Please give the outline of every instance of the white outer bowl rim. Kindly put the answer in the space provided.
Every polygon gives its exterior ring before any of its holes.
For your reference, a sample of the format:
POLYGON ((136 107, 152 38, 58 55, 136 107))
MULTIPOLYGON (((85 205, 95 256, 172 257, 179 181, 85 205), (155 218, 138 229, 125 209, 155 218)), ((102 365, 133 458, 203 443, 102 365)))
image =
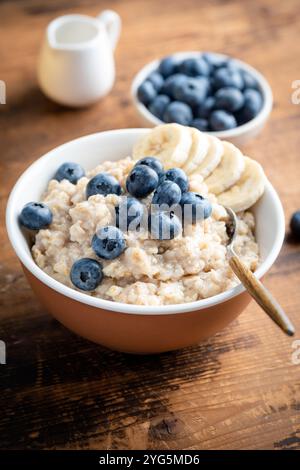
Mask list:
MULTIPOLYGON (((147 129, 138 128, 106 131, 87 135, 68 142, 57 147, 48 152, 31 164, 21 175, 15 184, 11 192, 7 203, 6 214, 6 224, 8 236, 14 250, 19 259, 28 271, 44 284, 59 293, 79 302, 98 308, 125 314, 155 315, 185 313, 204 309, 221 303, 235 297, 246 290, 241 283, 233 288, 224 292, 208 298, 196 301, 180 304, 157 306, 152 306, 134 305, 106 300, 88 295, 66 286, 45 273, 34 261, 32 257, 23 248, 18 245, 15 234, 18 223, 13 216, 14 214, 13 208, 16 194, 18 189, 26 175, 31 172, 34 167, 40 165, 42 161, 46 160, 59 149, 77 141, 83 142, 100 134, 112 133, 121 134, 143 134, 147 129)), ((259 267, 255 273, 257 278, 261 278, 270 268, 279 254, 284 238, 285 231, 284 212, 278 194, 268 180, 266 182, 266 190, 270 192, 280 221, 280 229, 277 233, 275 243, 264 261, 259 267)))
MULTIPOLYGON (((259 126, 262 125, 269 115, 272 109, 273 101, 273 96, 271 88, 265 77, 256 69, 247 63, 233 57, 218 53, 213 53, 222 58, 228 57, 244 70, 246 70, 254 76, 259 84, 263 95, 263 106, 257 115, 251 120, 246 123, 235 128, 223 131, 207 131, 208 134, 224 139, 228 139, 241 136, 259 126)), ((146 106, 137 99, 137 88, 150 73, 156 69, 161 59, 156 59, 147 64, 139 70, 133 79, 131 87, 131 96, 135 106, 141 116, 149 122, 155 125, 166 124, 151 113, 146 107, 146 106)), ((168 54, 176 58, 181 59, 197 56, 202 52, 200 51, 187 51, 168 54)))

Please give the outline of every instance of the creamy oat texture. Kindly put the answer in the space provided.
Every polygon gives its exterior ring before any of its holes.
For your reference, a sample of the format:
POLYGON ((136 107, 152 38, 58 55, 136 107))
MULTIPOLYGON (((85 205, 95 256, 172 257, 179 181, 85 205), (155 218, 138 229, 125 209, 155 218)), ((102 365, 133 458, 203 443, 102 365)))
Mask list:
MULTIPOLYGON (((154 305, 175 304, 193 301, 213 296, 231 288, 239 283, 229 266, 226 257, 226 243, 228 239, 225 226, 226 213, 222 206, 217 204, 215 196, 207 193, 207 186, 197 177, 190 177, 190 190, 197 192, 209 198, 213 206, 212 217, 188 227, 185 235, 169 241, 159 241, 150 239, 147 232, 138 233, 129 231, 125 233, 127 248, 121 256, 111 261, 99 260, 91 248, 91 240, 97 229, 114 222, 114 206, 118 205, 122 197, 114 195, 103 196, 95 195, 86 200, 85 189, 90 178, 101 172, 108 172, 117 178, 123 187, 128 173, 135 164, 130 157, 117 162, 105 162, 89 172, 74 185, 66 180, 61 181, 51 180, 42 199, 52 210, 53 220, 51 227, 38 231, 32 250, 33 256, 38 266, 55 279, 70 287, 74 288, 69 276, 72 265, 76 260, 85 257, 95 258, 102 263, 104 275, 103 281, 90 295, 110 300, 140 305, 154 305)), ((235 244, 236 251, 251 270, 255 270, 259 261, 258 247, 253 234, 255 223, 252 212, 238 213, 238 234, 235 244)))

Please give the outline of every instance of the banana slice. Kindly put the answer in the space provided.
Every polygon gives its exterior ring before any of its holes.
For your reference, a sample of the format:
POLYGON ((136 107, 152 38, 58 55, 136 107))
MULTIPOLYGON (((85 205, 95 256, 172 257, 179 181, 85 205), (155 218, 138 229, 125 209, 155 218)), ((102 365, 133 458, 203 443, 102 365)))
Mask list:
POLYGON ((208 151, 209 147, 209 141, 206 135, 195 128, 190 128, 189 130, 191 134, 192 138, 192 143, 189 154, 188 158, 183 167, 183 170, 187 173, 185 174, 190 174, 197 170, 198 165, 202 162, 206 155, 208 151))
POLYGON ((241 177, 236 184, 226 191, 221 193, 217 197, 219 203, 232 209, 236 212, 242 211, 248 209, 255 204, 255 203, 262 195, 264 191, 266 178, 260 164, 256 161, 245 156, 244 158, 245 162, 245 167, 241 177))
POLYGON ((173 123, 158 126, 154 128, 144 137, 136 143, 133 149, 133 156, 134 160, 138 160, 143 157, 148 156, 154 156, 160 159, 166 170, 173 167, 181 167, 186 161, 188 157, 192 143, 192 139, 191 134, 188 128, 178 124, 173 123))
POLYGON ((225 191, 235 184, 240 178, 243 172, 245 165, 244 157, 240 150, 232 144, 228 142, 224 141, 222 142, 224 150, 223 155, 219 164, 211 174, 205 181, 209 191, 214 194, 219 194, 225 191))
POLYGON ((200 163, 195 171, 196 174, 200 174, 204 179, 208 177, 219 164, 224 151, 222 143, 219 139, 213 136, 206 136, 209 141, 209 148, 207 153, 205 157, 201 163, 200 163))

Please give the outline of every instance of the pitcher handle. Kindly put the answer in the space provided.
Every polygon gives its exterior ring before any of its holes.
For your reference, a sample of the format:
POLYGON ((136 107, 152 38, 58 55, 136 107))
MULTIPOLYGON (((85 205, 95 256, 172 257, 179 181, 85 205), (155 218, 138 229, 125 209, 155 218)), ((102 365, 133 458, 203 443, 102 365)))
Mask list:
POLYGON ((112 49, 115 49, 116 46, 120 36, 121 30, 121 19, 120 17, 115 11, 111 10, 104 10, 101 14, 97 16, 98 20, 103 23, 106 29, 108 36, 112 49))

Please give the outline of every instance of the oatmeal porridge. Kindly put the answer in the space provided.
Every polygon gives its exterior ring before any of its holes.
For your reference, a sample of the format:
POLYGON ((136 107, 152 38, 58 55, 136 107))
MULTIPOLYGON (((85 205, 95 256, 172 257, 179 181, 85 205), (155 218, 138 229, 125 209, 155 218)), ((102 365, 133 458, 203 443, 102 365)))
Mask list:
POLYGON ((65 285, 99 298, 131 304, 156 306, 189 302, 208 298, 232 288, 239 283, 229 265, 227 254, 228 237, 226 227, 228 216, 225 207, 230 207, 237 215, 237 234, 234 244, 235 251, 248 268, 255 272, 259 262, 259 251, 255 236, 255 221, 251 208, 262 195, 265 187, 265 174, 257 161, 243 155, 236 146, 194 129, 176 124, 166 124, 154 128, 143 135, 133 146, 132 155, 117 161, 104 161, 95 168, 87 171, 76 162, 66 162, 59 166, 39 202, 29 202, 23 208, 19 217, 20 224, 35 233, 32 254, 37 265, 47 274, 65 285))
MULTIPOLYGON (((52 216, 50 224, 36 233, 32 251, 34 259, 39 267, 56 280, 72 288, 77 288, 71 280, 70 273, 75 262, 83 258, 98 261, 102 267, 101 282, 87 294, 109 300, 140 305, 154 305, 177 304, 206 298, 218 294, 235 286, 239 282, 229 266, 226 256, 226 244, 228 240, 225 223, 227 216, 225 209, 218 202, 217 196, 209 192, 203 177, 198 174, 189 174, 189 191, 200 194, 209 202, 211 209, 210 216, 189 224, 184 230, 173 238, 164 240, 149 237, 148 230, 124 230, 125 249, 113 260, 97 256, 92 241, 96 233, 103 228, 115 225, 115 208, 119 206, 126 194, 126 181, 136 162, 130 156, 116 162, 106 161, 79 178, 75 184, 65 178, 51 179, 41 201, 44 205, 50 209, 52 216), (122 194, 92 194, 87 199, 87 187, 92 178, 103 173, 115 178, 122 189, 122 194)), ((252 212, 245 210, 238 213, 238 233, 235 244, 235 251, 253 272, 257 267, 259 260, 258 246, 254 236, 255 222, 252 212)), ((140 199, 147 208, 152 203, 148 196, 140 199)))

